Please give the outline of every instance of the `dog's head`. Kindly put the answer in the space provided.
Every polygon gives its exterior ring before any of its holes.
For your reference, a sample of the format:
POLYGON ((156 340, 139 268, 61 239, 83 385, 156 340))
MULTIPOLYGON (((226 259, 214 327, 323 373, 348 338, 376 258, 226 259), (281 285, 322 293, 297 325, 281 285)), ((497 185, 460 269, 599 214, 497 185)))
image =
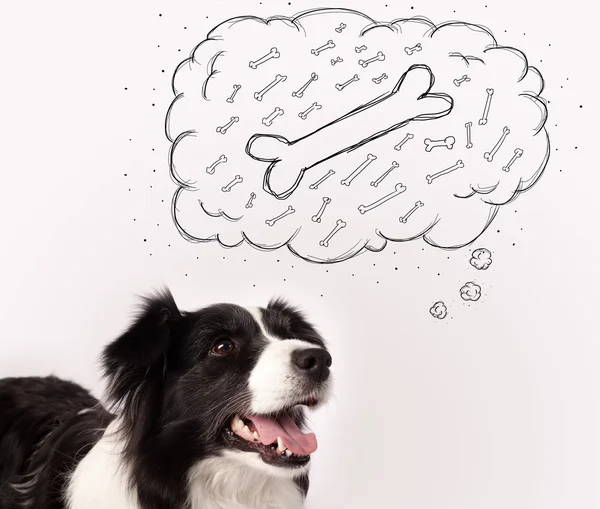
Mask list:
POLYGON ((266 470, 274 475, 296 477, 306 472, 310 456, 318 448, 314 434, 303 432, 305 407, 315 407, 325 402, 329 394, 331 358, 320 335, 297 310, 280 300, 271 301, 266 308, 246 308, 230 304, 213 305, 193 312, 181 312, 169 291, 145 299, 142 311, 129 329, 105 349, 103 362, 109 385, 109 399, 120 406, 127 445, 126 454, 134 463, 158 450, 166 463, 172 457, 177 469, 190 468, 194 462, 212 456, 227 455, 256 468, 266 470))

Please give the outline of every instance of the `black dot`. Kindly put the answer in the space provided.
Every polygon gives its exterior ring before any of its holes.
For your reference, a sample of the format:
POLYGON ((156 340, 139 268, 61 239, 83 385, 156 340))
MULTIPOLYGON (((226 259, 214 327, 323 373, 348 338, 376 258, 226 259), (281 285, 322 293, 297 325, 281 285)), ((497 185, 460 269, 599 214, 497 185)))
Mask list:
POLYGON ((160 12, 159 17, 162 17, 162 14, 160 12))
POLYGON ((147 242, 147 239, 143 239, 144 242, 147 242))
POLYGON ((128 90, 128 87, 124 87, 124 90, 128 90))

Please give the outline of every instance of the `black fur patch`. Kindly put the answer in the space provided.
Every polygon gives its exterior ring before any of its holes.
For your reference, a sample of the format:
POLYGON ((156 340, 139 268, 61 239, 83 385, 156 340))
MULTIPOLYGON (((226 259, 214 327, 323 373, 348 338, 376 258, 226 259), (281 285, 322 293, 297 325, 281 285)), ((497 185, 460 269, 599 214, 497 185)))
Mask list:
MULTIPOLYGON (((144 300, 142 308, 130 327, 104 349, 102 361, 108 384, 108 401, 120 409, 125 448, 125 458, 131 470, 131 486, 138 494, 140 505, 145 509, 181 509, 187 501, 187 478, 189 469, 202 459, 221 454, 225 446, 223 431, 234 414, 248 414, 250 401, 246 380, 268 342, 251 313, 242 307, 228 304, 213 305, 193 312, 183 312, 179 310, 170 292, 166 291, 144 300), (211 354, 211 346, 224 339, 234 341, 236 348, 232 355, 220 356, 211 354)), ((18 507, 28 500, 34 500, 33 509, 64 509, 62 498, 67 476, 98 440, 114 416, 102 407, 96 399, 78 385, 52 377, 0 380, 0 509, 18 507), (30 489, 22 487, 35 477, 30 489), (95 410, 82 414, 78 412, 90 408, 95 410)), ((280 300, 275 300, 261 311, 264 324, 269 333, 282 339, 295 338, 323 346, 322 338, 300 313, 280 300)), ((308 477, 301 477, 296 482, 304 495, 308 489, 308 477)), ((303 412, 295 410, 292 416, 300 425, 304 419, 303 412)))

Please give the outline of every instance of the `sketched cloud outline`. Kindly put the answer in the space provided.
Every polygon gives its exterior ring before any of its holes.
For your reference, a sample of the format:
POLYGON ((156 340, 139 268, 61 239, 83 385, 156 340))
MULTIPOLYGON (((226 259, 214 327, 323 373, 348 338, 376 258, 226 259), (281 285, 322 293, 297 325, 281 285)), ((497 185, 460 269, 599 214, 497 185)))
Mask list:
MULTIPOLYGON (((253 16, 234 17, 221 23, 211 30, 205 40, 196 46, 189 57, 178 65, 172 77, 173 100, 165 117, 165 133, 171 144, 169 155, 170 176, 177 186, 171 202, 172 219, 182 237, 192 243, 216 242, 226 249, 246 243, 259 250, 271 251, 285 246, 293 254, 307 261, 317 263, 332 263, 344 261, 363 253, 383 251, 388 242, 404 242, 421 238, 432 246, 448 249, 457 249, 472 243, 487 229, 502 206, 514 200, 538 181, 546 167, 550 151, 549 137, 545 127, 547 116, 546 104, 542 96, 544 82, 538 70, 529 64, 525 55, 515 48, 499 45, 491 32, 483 26, 455 21, 436 25, 424 17, 399 18, 389 22, 378 22, 358 10, 327 8, 309 10, 292 17, 276 16, 265 19, 253 16), (468 149, 476 145, 477 157, 484 162, 473 163, 468 159, 475 150, 466 150, 462 138, 465 133, 452 128, 452 135, 435 141, 425 138, 425 149, 434 163, 445 170, 429 174, 422 188, 428 191, 444 179, 451 183, 443 200, 436 197, 434 203, 439 209, 430 206, 431 200, 421 200, 422 196, 409 194, 417 187, 409 180, 415 176, 407 172, 397 178, 399 192, 386 193, 382 191, 384 185, 392 184, 393 169, 403 165, 401 160, 381 175, 387 179, 378 191, 376 184, 381 178, 360 189, 366 194, 370 193, 371 199, 354 195, 354 204, 339 198, 332 189, 310 195, 295 183, 292 192, 278 195, 267 180, 270 166, 262 158, 246 153, 251 139, 261 135, 257 128, 234 143, 235 129, 242 129, 244 121, 238 114, 230 116, 231 109, 224 108, 225 96, 230 107, 234 100, 244 102, 244 84, 239 85, 237 76, 228 82, 217 82, 235 70, 248 67, 247 54, 235 59, 240 46, 249 47, 258 56, 262 47, 254 47, 246 41, 237 41, 230 47, 230 41, 223 35, 247 22, 278 31, 263 57, 250 62, 250 68, 255 70, 281 60, 276 42, 281 42, 283 29, 307 37, 306 22, 326 14, 344 20, 334 32, 356 30, 356 53, 365 48, 376 30, 397 35, 411 34, 412 47, 397 44, 403 57, 410 56, 420 59, 402 63, 405 72, 415 63, 429 64, 427 43, 436 40, 447 40, 458 29, 473 35, 479 54, 451 50, 444 55, 448 62, 459 62, 473 79, 466 75, 439 81, 434 91, 442 96, 450 91, 450 98, 465 92, 472 100, 473 90, 464 92, 471 81, 475 82, 476 66, 486 63, 482 57, 494 55, 496 65, 505 65, 510 76, 516 76, 511 93, 520 100, 529 100, 534 107, 526 131, 519 131, 516 125, 510 127, 515 131, 512 137, 493 124, 495 115, 501 116, 507 112, 495 110, 493 102, 490 123, 486 126, 491 97, 489 89, 482 120, 479 101, 469 113, 473 126, 467 133, 468 149), (396 206, 393 214, 382 215, 380 204, 405 192, 406 202, 396 206), (202 150, 194 153, 185 144, 193 139, 205 142, 207 132, 213 132, 217 113, 221 122, 207 143, 200 143, 202 150), (181 75, 193 71, 203 75, 202 86, 189 89, 189 79, 181 75), (182 110, 193 111, 197 118, 191 124, 181 120, 182 110), (223 180, 211 191, 208 175, 213 177, 221 172, 223 180), (218 83, 219 101, 210 96, 210 82, 218 83), (467 170, 482 175, 485 168, 486 178, 474 177, 460 180, 467 170), (189 170, 191 163, 207 171, 195 174, 189 170), (239 154, 224 153, 233 146, 246 158, 240 161, 239 154), (500 148, 503 160, 491 164, 494 155, 500 148), (219 68, 225 56, 233 63, 226 68, 219 68), (201 223, 200 232, 194 225, 184 224, 190 219, 201 223), (491 176, 489 168, 497 165, 499 177, 491 176), (352 222, 347 217, 347 210, 352 210, 357 219, 352 222), (294 204, 277 208, 277 204, 285 205, 296 197, 294 204), (513 145, 503 147, 508 135, 513 145), (527 144, 535 142, 534 150, 528 150, 527 144), (476 198, 477 214, 471 212, 476 198), (450 151, 458 149, 463 150, 458 156, 450 151), (515 142, 519 146, 510 159, 515 142), (417 43, 416 29, 420 30, 420 39, 417 43), (240 199, 242 187, 248 191, 240 199), (229 128, 232 135, 223 136, 229 128), (257 212, 250 222, 251 212, 257 212)), ((421 157, 409 143, 420 144, 426 134, 409 125, 407 129, 419 135, 407 134, 401 143, 387 135, 351 148, 346 155, 355 159, 344 160, 344 167, 329 171, 320 181, 336 173, 346 172, 365 159, 367 150, 380 153, 386 151, 378 143, 383 139, 394 148, 386 159, 406 153, 419 163, 421 157), (402 146, 409 136, 416 138, 406 145, 402 146)), ((349 87, 349 93, 339 100, 334 113, 329 113, 330 124, 358 108, 349 106, 349 102, 368 104, 368 100, 378 100, 385 96, 358 92, 349 87)), ((295 116, 287 107, 267 107, 269 97, 260 103, 256 91, 254 97, 246 100, 253 107, 260 104, 266 108, 262 122, 262 132, 295 116)), ((337 85, 339 93, 349 84, 357 90, 367 82, 392 86, 396 79, 389 71, 371 79, 353 80, 337 85)), ((263 134, 263 138, 298 140, 306 136, 305 123, 295 129, 285 122, 284 135, 263 134)), ((443 121, 432 122, 435 132, 439 133, 460 121, 453 110, 443 121)), ((314 103, 299 117, 306 121, 306 112, 313 116, 335 108, 314 103)), ((273 97, 277 97, 279 83, 285 81, 282 74, 277 74, 275 79, 264 88, 273 97)), ((360 62, 392 61, 394 56, 380 51, 368 61, 365 56, 360 62)), ((335 70, 343 65, 344 58, 331 58, 331 75, 342 76, 335 70)), ((329 56, 336 57, 331 40, 317 50, 330 52, 325 59, 329 63, 329 56)), ((324 80, 313 77, 300 91, 323 85, 324 80)), ((328 122, 322 120, 312 124, 315 133, 328 122)), ((267 82, 273 78, 279 68, 270 67, 267 82)), ((501 101, 502 95, 499 89, 492 100, 501 101)), ((381 157, 371 165, 385 164, 385 157, 381 157)), ((432 70, 436 80, 441 76, 439 68, 432 70)), ((314 51, 307 67, 317 61, 314 51)), ((295 65, 299 65, 304 57, 296 56, 295 65)), ((320 33, 318 39, 321 43, 328 37, 320 33)), ((324 172, 315 172, 313 181, 324 172)), ((333 33, 333 23, 326 23, 333 33)), ((460 122, 467 119, 462 112, 460 122)), ((422 143, 418 150, 424 152, 422 143)), ((307 51, 308 43, 302 49, 307 51)))

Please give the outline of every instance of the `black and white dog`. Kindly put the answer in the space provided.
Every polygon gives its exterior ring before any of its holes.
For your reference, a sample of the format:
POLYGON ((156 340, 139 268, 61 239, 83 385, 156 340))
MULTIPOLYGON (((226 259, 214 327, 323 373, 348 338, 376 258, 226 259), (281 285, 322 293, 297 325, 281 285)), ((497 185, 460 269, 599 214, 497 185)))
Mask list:
POLYGON ((319 333, 298 311, 279 299, 271 302, 266 308, 245 308, 230 304, 213 305, 193 312, 180 312, 169 290, 145 299, 142 310, 128 330, 105 348, 102 360, 108 383, 108 401, 116 407, 110 413, 82 387, 54 377, 0 379, 0 509, 301 509, 307 491, 310 456, 318 448, 314 433, 304 433, 304 408, 324 404, 330 392, 330 368, 332 360, 319 333))

